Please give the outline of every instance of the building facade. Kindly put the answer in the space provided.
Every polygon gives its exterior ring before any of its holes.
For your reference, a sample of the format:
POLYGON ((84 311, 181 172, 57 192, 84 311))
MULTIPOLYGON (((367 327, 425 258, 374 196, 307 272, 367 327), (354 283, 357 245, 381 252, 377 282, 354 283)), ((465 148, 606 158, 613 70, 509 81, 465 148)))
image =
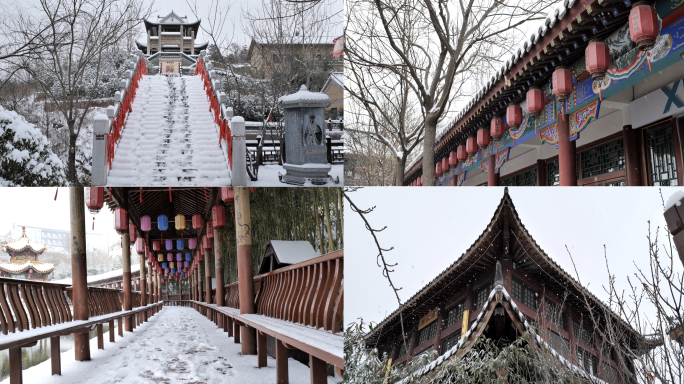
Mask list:
MULTIPOLYGON (((678 32, 684 16, 684 4, 671 0, 659 0, 641 9, 656 14, 659 32, 650 44, 636 43, 628 22, 628 16, 640 7, 629 2, 612 2, 608 6, 597 0, 582 2, 566 2, 566 7, 553 14, 510 58, 504 58, 505 64, 482 88, 462 111, 437 136, 435 148, 435 185, 550 185, 645 185, 662 186, 683 184, 682 126, 684 87, 679 87, 684 75, 684 37, 678 32), (597 78, 594 66, 596 41, 606 47, 610 63, 597 78), (553 89, 553 73, 569 73, 569 94, 562 94, 561 85, 553 89), (499 141, 483 138, 494 135, 497 120, 505 130, 499 141), (508 110, 518 108, 522 116, 507 115, 508 110), (477 140, 481 130, 485 130, 482 141, 477 140)), ((422 157, 407 167, 404 185, 422 185, 422 157)), ((644 19, 632 18, 637 28, 644 19)))
POLYGON ((612 384, 631 382, 634 378, 634 362, 620 351, 641 351, 652 346, 617 315, 563 270, 540 248, 521 222, 507 189, 488 226, 465 253, 405 303, 402 309, 406 339, 402 339, 399 309, 385 319, 366 336, 367 345, 378 349, 380 355, 386 353, 395 364, 404 364, 421 354, 433 350, 443 357, 434 361, 427 369, 436 369, 444 361, 464 355, 480 337, 511 342, 526 333, 533 332, 541 337, 535 339, 542 347, 554 350, 559 360, 581 367, 588 374, 612 384), (597 329, 608 320, 624 335, 624 343, 617 347, 601 337, 597 329), (585 304, 585 300, 592 304, 591 313, 585 304), (592 317, 602 324, 592 324, 592 317))
MULTIPOLYGON (((270 79, 274 73, 281 69, 296 65, 301 61, 315 63, 322 66, 327 63, 336 71, 342 71, 343 63, 343 56, 334 57, 332 52, 335 46, 330 38, 330 41, 312 42, 304 43, 292 41, 275 44, 259 42, 255 40, 251 40, 247 58, 251 65, 256 71, 258 76, 266 79, 270 79)), ((300 40, 299 39, 295 37, 294 40, 300 40)))
POLYGON ((44 263, 39 260, 39 256, 47 249, 46 244, 33 241, 26 235, 25 229, 18 239, 6 241, 2 248, 3 251, 9 254, 10 258, 9 262, 0 262, 0 277, 4 277, 42 281, 47 281, 50 275, 55 269, 54 265, 50 263, 44 263))

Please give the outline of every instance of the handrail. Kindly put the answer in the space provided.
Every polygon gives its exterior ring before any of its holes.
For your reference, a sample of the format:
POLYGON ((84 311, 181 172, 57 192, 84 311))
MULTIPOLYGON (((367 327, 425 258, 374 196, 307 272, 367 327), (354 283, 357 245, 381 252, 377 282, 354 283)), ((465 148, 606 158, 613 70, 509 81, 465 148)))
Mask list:
MULTIPOLYGON (((88 301, 88 311, 89 317, 95 316, 99 316, 122 311, 123 305, 123 291, 119 289, 88 287, 87 295, 88 301)), ((73 300, 73 287, 68 287, 66 292, 70 300, 73 300)))
POLYGON ((62 284, 3 278, 0 282, 0 322, 3 334, 19 332, 33 328, 62 323, 72 320, 72 315, 64 293, 66 287, 62 284))

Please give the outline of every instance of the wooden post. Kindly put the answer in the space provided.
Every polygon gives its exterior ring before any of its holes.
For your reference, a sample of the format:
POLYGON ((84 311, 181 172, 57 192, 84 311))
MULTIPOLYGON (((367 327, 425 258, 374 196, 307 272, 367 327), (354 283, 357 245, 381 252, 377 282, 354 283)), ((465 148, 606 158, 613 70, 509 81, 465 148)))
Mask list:
POLYGON ((438 316, 437 320, 436 331, 433 344, 433 349, 437 352, 437 356, 435 356, 435 360, 439 356, 440 352, 441 336, 441 332, 443 325, 445 312, 445 308, 442 306, 440 306, 438 312, 438 316))
POLYGON ((257 348, 258 364, 258 368, 267 367, 267 336, 261 332, 257 331, 257 348))
POLYGON ((576 141, 571 141, 570 136, 569 123, 570 115, 559 116, 557 127, 558 131, 559 159, 559 182, 560 186, 577 186, 576 161, 576 141))
MULTIPOLYGON (((73 307, 73 320, 88 320, 89 316, 88 303, 87 272, 86 246, 85 225, 85 212, 84 192, 83 188, 72 187, 70 190, 70 221, 71 253, 73 297, 72 303, 73 307)), ((90 360, 90 347, 88 333, 74 333, 74 348, 76 361, 85 361, 90 360)), ((19 349, 19 360, 21 360, 21 354, 19 349)))
POLYGON ((110 320, 108 324, 109 326, 109 332, 108 330, 109 336, 109 341, 113 343, 114 341, 115 343, 115 339, 114 328, 115 330, 114 324, 114 320, 110 320))
POLYGON ((288 363, 288 350, 280 340, 276 339, 276 366, 277 384, 289 384, 288 363))
POLYGON ((310 380, 311 384, 323 384, 327 383, 327 364, 322 360, 310 354, 310 380))
POLYGON ((22 368, 21 347, 14 347, 9 349, 9 364, 10 384, 23 384, 22 372, 22 368))
POLYGON ((233 321, 231 317, 227 317, 227 327, 228 337, 233 337, 233 321))
MULTIPOLYGON (((221 232, 220 228, 213 228, 214 236, 214 257, 215 263, 216 285, 216 306, 225 306, 224 297, 224 266, 222 242, 220 240, 221 232)), ((218 316, 217 325, 219 328, 223 328, 223 316, 218 316)), ((222 205, 221 208, 225 209, 222 205)))
POLYGON ((495 172, 496 170, 496 154, 492 154, 489 156, 488 163, 488 186, 498 186, 499 184, 499 173, 495 172))
POLYGON ((538 165, 536 166, 537 172, 537 186, 547 186, 548 184, 548 178, 546 165, 546 161, 541 159, 538 159, 536 164, 538 165))
POLYGON ((623 125, 623 144, 626 163, 626 182, 628 186, 643 186, 643 163, 641 160, 641 145, 639 139, 639 130, 633 130, 631 125, 623 125))
POLYGON ((210 304, 212 303, 211 296, 211 278, 210 263, 211 257, 210 259, 211 252, 206 249, 204 258, 205 266, 205 303, 210 304))
MULTIPOLYGON (((141 296, 140 303, 143 307, 147 305, 146 280, 146 266, 145 261, 144 254, 140 254, 140 286, 141 296)), ((143 312, 142 315, 144 317, 143 321, 147 321, 147 317, 146 312, 143 312)))
MULTIPOLYGON (((122 253, 123 275, 123 309, 129 312, 132 308, 131 276, 130 265, 131 260, 130 257, 130 240, 128 230, 122 236, 122 253)), ((132 332, 133 328, 133 320, 131 316, 126 316, 124 319, 124 323, 125 331, 132 332)))
POLYGON ((102 324, 98 324, 96 325, 97 341, 98 345, 98 349, 104 349, 103 329, 103 325, 102 324))
POLYGON ((118 333, 120 337, 123 337, 123 328, 122 319, 120 316, 117 320, 117 323, 118 333))
POLYGON ((51 359, 52 375, 61 375, 61 363, 60 342, 60 338, 61 337, 57 336, 50 337, 51 353, 51 359))
POLYGON ((241 328, 236 321, 233 321, 233 333, 234 343, 239 343, 241 342, 240 338, 241 328))
MULTIPOLYGON (((238 268, 239 303, 241 314, 255 314, 254 301, 253 266, 252 253, 251 225, 249 195, 249 189, 245 187, 235 187, 235 205, 237 222, 236 227, 237 260, 238 268)), ((256 354, 256 330, 247 326, 240 327, 242 343, 242 355, 256 354)))

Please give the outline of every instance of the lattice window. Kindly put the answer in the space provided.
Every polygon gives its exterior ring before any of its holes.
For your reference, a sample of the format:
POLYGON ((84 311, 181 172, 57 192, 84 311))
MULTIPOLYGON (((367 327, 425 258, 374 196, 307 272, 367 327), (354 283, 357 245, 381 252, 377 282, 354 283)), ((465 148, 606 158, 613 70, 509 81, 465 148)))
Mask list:
POLYGON ((537 180, 537 171, 535 167, 529 170, 521 173, 515 176, 516 186, 536 186, 537 180))
POLYGON ((562 356, 567 359, 570 353, 570 342, 558 334, 552 331, 548 331, 549 339, 549 345, 558 353, 562 356))
POLYGON ((420 345, 435 337, 436 331, 436 329, 437 321, 433 321, 433 322, 423 328, 419 331, 418 340, 418 345, 420 345))
POLYGON ((625 179, 621 180, 610 182, 605 183, 604 186, 625 186, 627 185, 625 179))
POLYGON ((546 306, 545 310, 546 318, 558 327, 562 329, 567 330, 566 325, 566 319, 564 313, 559 306, 547 300, 546 301, 546 306))
POLYGON ((609 364, 604 362, 603 365, 603 379, 610 384, 618 384, 619 382, 617 370, 609 364))
POLYGON ((546 162, 547 174, 547 186, 555 186, 559 185, 559 164, 558 159, 546 162))
POLYGON ((452 308, 448 310, 447 321, 444 327, 445 329, 452 325, 462 320, 465 306, 465 302, 461 302, 452 308))
POLYGON ((581 348, 582 347, 577 347, 577 356, 578 366, 582 367, 585 371, 595 376, 598 376, 597 367, 597 358, 587 351, 581 348))
POLYGON ((400 343, 398 355, 398 357, 402 357, 402 356, 406 355, 407 351, 406 346, 407 348, 408 340, 405 344, 403 341, 398 342, 400 343))
POLYGON ((576 320, 573 320, 574 336, 589 345, 593 345, 593 336, 592 331, 576 320))
POLYGON ((485 304, 487 300, 489 295, 493 289, 494 288, 493 283, 494 285, 493 281, 490 281, 490 282, 481 288, 476 292, 474 306, 473 310, 480 308, 485 304))
POLYGON ((676 160, 674 142, 672 127, 667 126, 662 128, 646 132, 646 139, 649 157, 649 163, 650 181, 653 186, 678 186, 676 160))
POLYGON ((625 169, 626 162, 624 152, 623 139, 621 138, 587 149, 581 152, 582 178, 587 178, 618 171, 625 169))
POLYGON ((537 311, 537 305, 536 294, 533 290, 523 283, 513 278, 512 287, 512 296, 523 304, 532 309, 537 311))
POLYGON ((499 186, 515 186, 515 176, 513 176, 509 177, 503 178, 499 180, 499 186))
POLYGON ((440 353, 444 353, 449 350, 457 344, 460 338, 460 334, 459 332, 455 332, 455 333, 444 339, 441 344, 441 349, 440 353))

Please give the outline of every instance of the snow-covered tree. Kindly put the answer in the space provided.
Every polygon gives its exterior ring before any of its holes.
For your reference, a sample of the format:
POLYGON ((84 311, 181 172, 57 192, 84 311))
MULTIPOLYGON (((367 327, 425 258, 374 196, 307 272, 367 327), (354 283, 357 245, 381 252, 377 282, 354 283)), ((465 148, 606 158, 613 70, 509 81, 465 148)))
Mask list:
POLYGON ((27 122, 24 118, 13 111, 8 111, 0 106, 0 185, 7 186, 43 186, 64 185, 66 181, 63 162, 49 148, 49 143, 47 139, 34 125, 27 122))

